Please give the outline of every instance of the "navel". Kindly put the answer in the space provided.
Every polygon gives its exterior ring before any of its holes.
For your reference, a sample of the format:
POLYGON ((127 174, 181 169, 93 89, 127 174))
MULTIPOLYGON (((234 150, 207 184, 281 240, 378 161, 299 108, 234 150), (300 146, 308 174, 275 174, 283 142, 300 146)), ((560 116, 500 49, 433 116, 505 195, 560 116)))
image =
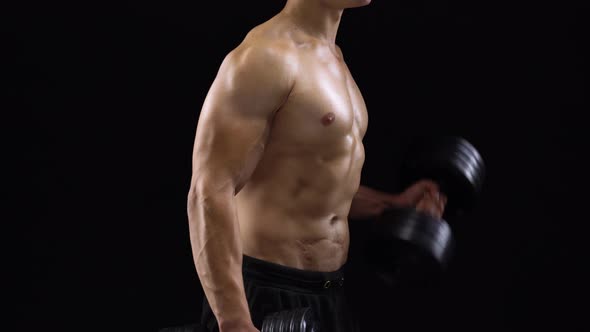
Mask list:
POLYGON ((328 126, 332 124, 334 122, 335 118, 335 114, 333 112, 329 112, 331 113, 328 113, 322 117, 321 121, 324 126, 328 126))
POLYGON ((331 217, 330 221, 330 225, 332 225, 336 223, 337 220, 338 222, 339 218, 339 217, 335 215, 336 216, 331 217))

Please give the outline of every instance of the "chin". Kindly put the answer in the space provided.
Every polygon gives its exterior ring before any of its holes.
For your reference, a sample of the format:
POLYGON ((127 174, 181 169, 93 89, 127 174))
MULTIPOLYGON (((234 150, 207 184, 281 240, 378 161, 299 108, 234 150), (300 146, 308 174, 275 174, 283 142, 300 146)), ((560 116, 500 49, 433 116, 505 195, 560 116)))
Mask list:
POLYGON ((324 4, 327 7, 335 9, 343 9, 360 7, 365 6, 371 3, 371 0, 320 0, 320 2, 324 4))
POLYGON ((372 0, 352 0, 353 3, 351 7, 352 8, 365 6, 370 4, 372 0))

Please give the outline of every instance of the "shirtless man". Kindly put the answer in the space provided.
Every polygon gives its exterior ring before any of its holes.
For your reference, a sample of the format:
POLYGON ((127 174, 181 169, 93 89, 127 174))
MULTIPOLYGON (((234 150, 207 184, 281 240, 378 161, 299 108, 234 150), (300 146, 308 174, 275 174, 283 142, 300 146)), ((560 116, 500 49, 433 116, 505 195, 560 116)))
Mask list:
POLYGON ((244 332, 259 331, 264 317, 273 312, 311 305, 326 332, 355 331, 343 294, 343 267, 347 260, 349 244, 349 220, 376 217, 388 207, 412 206, 437 216, 441 216, 446 200, 431 181, 421 181, 399 194, 385 193, 360 185, 360 177, 365 155, 362 141, 367 128, 367 112, 363 98, 346 65, 341 50, 334 44, 343 9, 367 5, 371 0, 287 0, 285 7, 278 14, 251 30, 240 44, 225 57, 206 97, 200 116, 195 138, 192 179, 188 199, 190 237, 195 266, 205 294, 201 323, 211 330, 226 332, 244 332))

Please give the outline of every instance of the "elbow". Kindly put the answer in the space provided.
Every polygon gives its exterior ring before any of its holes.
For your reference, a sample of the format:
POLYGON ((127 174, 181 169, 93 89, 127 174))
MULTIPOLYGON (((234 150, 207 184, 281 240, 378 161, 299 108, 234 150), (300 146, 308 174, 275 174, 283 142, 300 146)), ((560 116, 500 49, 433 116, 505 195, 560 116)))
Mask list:
POLYGON ((218 183, 208 182, 206 183, 192 184, 187 195, 187 209, 190 216, 195 211, 207 205, 210 205, 214 202, 220 202, 232 199, 235 188, 229 185, 221 185, 218 183))
POLYGON ((198 197, 199 197, 196 191, 192 188, 191 188, 188 193, 187 198, 187 213, 189 224, 191 224, 195 222, 198 214, 198 197))
POLYGON ((204 204, 207 200, 206 197, 211 197, 210 191, 209 191, 202 186, 201 185, 197 186, 192 185, 189 190, 187 196, 187 208, 189 215, 204 204))
POLYGON ((190 216, 190 212, 194 209, 197 204, 199 195, 198 196, 198 192, 192 185, 187 195, 187 209, 190 216))
POLYGON ((205 197, 209 196, 207 195, 208 190, 206 188, 207 186, 200 183, 192 183, 187 194, 187 202, 186 200, 187 207, 187 211, 189 215, 189 219, 191 219, 190 217, 194 215, 203 205, 205 202, 205 197))

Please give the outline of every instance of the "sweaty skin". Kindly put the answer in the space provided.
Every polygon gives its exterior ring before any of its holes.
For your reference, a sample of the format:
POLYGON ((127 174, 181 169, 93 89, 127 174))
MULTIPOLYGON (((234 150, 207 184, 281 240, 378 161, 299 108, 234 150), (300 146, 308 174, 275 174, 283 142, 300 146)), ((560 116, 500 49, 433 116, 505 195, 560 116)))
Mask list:
POLYGON ((195 265, 206 296, 222 331, 255 331, 250 321, 241 272, 242 254, 303 270, 332 271, 339 269, 346 261, 349 247, 348 221, 354 196, 360 197, 359 210, 367 210, 365 202, 376 202, 372 208, 383 209, 386 205, 378 192, 358 186, 365 157, 362 141, 367 129, 367 111, 363 97, 334 41, 343 8, 368 4, 369 0, 289 0, 283 11, 250 31, 241 43, 225 57, 203 104, 196 133, 193 158, 193 173, 188 199, 189 228, 195 265))
POLYGON ((338 49, 322 43, 293 28, 289 20, 277 20, 256 29, 246 39, 244 47, 256 47, 268 43, 266 47, 272 50, 275 39, 281 44, 278 50, 288 66, 292 66, 293 83, 288 98, 274 116, 262 156, 249 180, 237 195, 237 208, 245 254, 273 262, 301 269, 321 271, 336 271, 346 260, 349 239, 347 221, 351 201, 359 186, 364 157, 362 140, 367 127, 367 113, 364 101, 338 49))

